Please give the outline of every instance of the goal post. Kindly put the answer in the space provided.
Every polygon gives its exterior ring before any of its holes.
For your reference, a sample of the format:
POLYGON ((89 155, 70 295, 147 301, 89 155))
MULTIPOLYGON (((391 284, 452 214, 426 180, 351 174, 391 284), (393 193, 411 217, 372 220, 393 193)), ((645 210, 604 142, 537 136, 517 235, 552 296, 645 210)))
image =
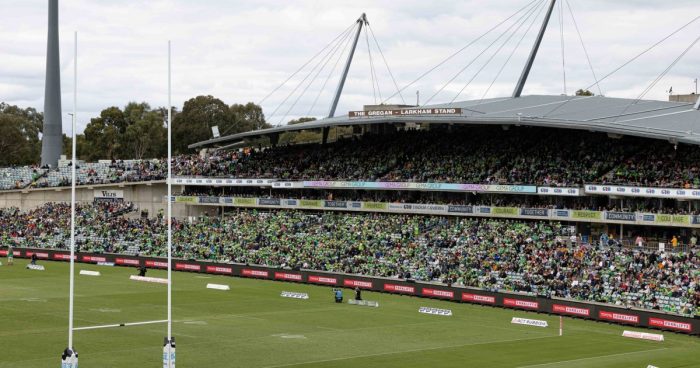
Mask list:
POLYGON ((563 336, 563 316, 559 316, 559 336, 563 336))

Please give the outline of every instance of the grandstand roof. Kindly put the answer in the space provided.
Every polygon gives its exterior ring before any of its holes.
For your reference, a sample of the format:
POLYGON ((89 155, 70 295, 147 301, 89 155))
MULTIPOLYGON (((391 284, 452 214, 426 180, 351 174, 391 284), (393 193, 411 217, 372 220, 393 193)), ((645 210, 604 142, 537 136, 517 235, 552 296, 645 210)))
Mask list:
POLYGON ((700 145, 700 111, 690 103, 649 100, 640 100, 594 96, 531 95, 517 98, 497 98, 421 106, 421 108, 436 108, 445 107, 462 109, 461 114, 445 116, 391 116, 351 118, 347 115, 324 119, 293 125, 289 125, 225 136, 196 143, 188 147, 195 148, 218 144, 223 144, 231 141, 268 135, 276 133, 322 128, 326 127, 409 122, 421 123, 486 124, 536 126, 569 129, 578 129, 667 140, 673 143, 686 143, 700 145))

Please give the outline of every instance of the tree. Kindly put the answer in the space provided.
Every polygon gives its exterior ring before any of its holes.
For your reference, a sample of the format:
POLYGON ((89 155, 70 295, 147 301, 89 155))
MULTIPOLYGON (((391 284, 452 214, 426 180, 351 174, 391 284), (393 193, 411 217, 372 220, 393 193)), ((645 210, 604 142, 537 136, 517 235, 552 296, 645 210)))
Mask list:
POLYGON ((0 114, 0 152, 3 152, 0 156, 0 164, 3 166, 15 165, 25 163, 28 158, 25 140, 22 133, 21 128, 24 122, 21 117, 7 114, 0 114))
POLYGON ((254 130, 258 130, 271 127, 271 125, 267 124, 262 108, 262 107, 252 102, 248 102, 246 105, 238 104, 234 104, 229 107, 233 118, 231 129, 232 131, 226 134, 232 134, 254 130))
POLYGON ((167 153, 167 131, 163 124, 164 120, 159 109, 153 111, 149 111, 142 115, 133 123, 128 126, 125 135, 126 149, 125 153, 127 157, 137 159, 164 157, 167 153))
MULTIPOLYGON (((167 110, 163 108, 152 109, 148 103, 128 102, 123 111, 117 107, 112 107, 102 110, 100 117, 91 119, 84 132, 84 138, 85 144, 83 149, 79 149, 79 157, 91 161, 102 159, 138 159, 164 157, 166 153, 166 131, 164 116, 167 110)), ((81 142, 79 137, 78 144, 81 142)))
MULTIPOLYGON (((77 155, 79 159, 92 162, 103 159, 137 159, 166 157, 167 151, 167 109, 163 107, 151 108, 147 102, 129 102, 123 109, 113 106, 103 109, 98 117, 91 118, 83 133, 77 136, 77 155)), ((266 121, 261 107, 253 103, 227 105, 223 101, 212 96, 197 96, 185 102, 182 112, 172 109, 173 123, 173 150, 175 154, 187 152, 187 145, 212 138, 211 127, 217 125, 222 135, 232 134, 271 127, 266 121)), ((40 135, 43 125, 43 115, 32 108, 23 109, 0 102, 0 165, 34 164, 39 162, 41 151, 40 135)), ((71 139, 64 135, 64 155, 71 156, 71 139)))
POLYGON ((222 136, 272 127, 265 120, 265 116, 260 106, 251 102, 244 104, 235 104, 228 106, 221 100, 210 95, 195 97, 185 102, 181 113, 177 114, 173 121, 173 152, 178 153, 189 152, 187 145, 213 138, 211 128, 217 125, 222 136))
POLYGON ((303 123, 311 121, 315 121, 317 119, 314 117, 301 117, 298 119, 291 120, 286 124, 289 125, 293 125, 301 123, 303 123))
POLYGON ((594 96, 594 93, 588 90, 586 90, 580 89, 575 92, 576 97, 577 96, 594 96))
POLYGON ((33 108, 20 109, 20 107, 4 103, 0 103, 0 153, 0 165, 26 165, 39 163, 40 158, 41 148, 40 135, 43 125, 43 114, 39 113, 33 108))
POLYGON ((183 153, 188 151, 187 147, 189 144, 209 139, 212 137, 211 126, 219 126, 220 132, 225 132, 229 126, 231 121, 231 113, 228 106, 221 100, 210 95, 194 97, 184 103, 182 111, 174 117, 172 130, 173 148, 174 153, 183 153))
POLYGON ((92 118, 84 130, 84 134, 87 144, 85 155, 85 159, 89 161, 96 161, 100 159, 115 159, 119 158, 120 145, 124 142, 119 138, 126 132, 127 123, 124 117, 124 113, 117 107, 113 106, 103 110, 100 114, 100 117, 92 118))
MULTIPOLYGON (((87 144, 84 134, 78 134, 77 136, 76 155, 78 160, 86 160, 87 144)), ((65 134, 63 134, 63 153, 69 160, 72 156, 72 138, 65 134)))

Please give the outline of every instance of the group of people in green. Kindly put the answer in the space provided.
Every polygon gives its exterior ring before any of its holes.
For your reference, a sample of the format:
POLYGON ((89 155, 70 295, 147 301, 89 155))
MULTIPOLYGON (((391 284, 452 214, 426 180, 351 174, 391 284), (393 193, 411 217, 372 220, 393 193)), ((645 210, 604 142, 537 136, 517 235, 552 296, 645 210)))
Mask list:
MULTIPOLYGON (((284 180, 339 180, 508 184, 578 187, 585 183, 598 183, 641 186, 687 188, 700 188, 700 153, 694 146, 684 145, 673 146, 663 141, 634 137, 611 139, 600 133, 570 132, 541 128, 522 128, 505 131, 497 127, 453 128, 449 130, 409 130, 339 139, 327 144, 311 144, 215 151, 205 156, 184 154, 173 157, 173 174, 181 176, 248 178, 270 178, 284 180)), ((82 164, 79 168, 79 185, 89 184, 157 180, 167 178, 167 162, 162 158, 140 161, 114 161, 108 164, 82 164)), ((65 186, 70 184, 69 170, 22 167, 1 169, 0 188, 28 187, 65 186)))
MULTIPOLYGON (((663 310, 686 315, 700 314, 700 254, 696 249, 686 253, 662 253, 633 248, 608 247, 597 244, 571 243, 569 229, 559 223, 495 219, 366 213, 237 210, 222 217, 202 217, 194 221, 173 221, 173 255, 178 258, 254 264, 295 269, 308 269, 435 282, 497 290, 505 290, 608 303, 624 306, 663 310)), ((151 218, 122 215, 133 209, 126 204, 79 204, 76 241, 79 252, 122 253, 135 249, 140 255, 165 256, 167 252, 166 225, 161 215, 151 218)), ((13 244, 17 247, 44 247, 67 248, 69 243, 69 204, 50 203, 31 211, 21 212, 16 209, 0 209, 0 239, 3 245, 13 244)))
POLYGON ((526 128, 504 131, 500 127, 454 128, 449 131, 439 130, 423 131, 398 131, 383 135, 367 135, 360 138, 343 138, 331 143, 286 146, 240 151, 216 151, 205 157, 197 155, 174 157, 174 171, 177 175, 215 177, 254 178, 271 178, 285 180, 336 180, 513 184, 578 187, 586 183, 600 183, 643 186, 689 188, 700 188, 700 154, 694 146, 682 145, 675 147, 662 141, 631 137, 611 139, 600 133, 570 132, 540 128, 526 128))

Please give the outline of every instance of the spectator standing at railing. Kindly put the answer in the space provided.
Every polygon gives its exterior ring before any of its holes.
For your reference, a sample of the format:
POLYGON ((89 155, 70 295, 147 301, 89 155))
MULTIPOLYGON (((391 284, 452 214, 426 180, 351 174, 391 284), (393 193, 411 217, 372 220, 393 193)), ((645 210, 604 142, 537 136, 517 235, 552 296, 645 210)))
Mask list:
POLYGON ((600 237, 600 245, 603 246, 607 246, 608 244, 609 239, 607 233, 608 232, 603 232, 600 237))
POLYGON ((678 238, 674 235, 671 240, 671 244, 673 248, 676 248, 678 245, 678 238))
POLYGON ((640 235, 638 235, 635 240, 635 244, 637 244, 637 246, 641 248, 644 244, 644 240, 642 236, 640 235))

